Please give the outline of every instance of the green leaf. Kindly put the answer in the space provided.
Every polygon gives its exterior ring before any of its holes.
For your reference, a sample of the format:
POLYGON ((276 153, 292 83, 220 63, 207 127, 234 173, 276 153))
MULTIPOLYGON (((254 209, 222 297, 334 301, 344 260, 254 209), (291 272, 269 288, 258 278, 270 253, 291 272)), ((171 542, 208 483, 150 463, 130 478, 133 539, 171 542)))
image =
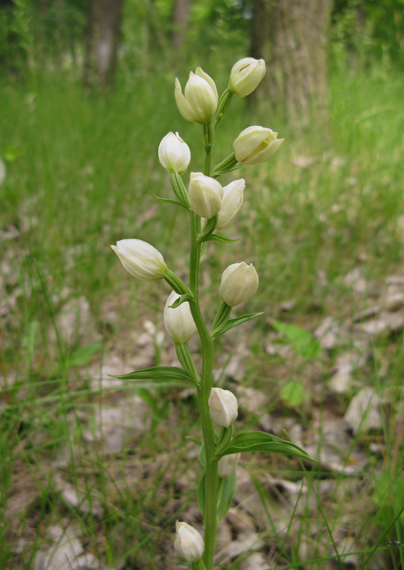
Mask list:
POLYGON ((243 164, 241 163, 238 164, 229 170, 228 171, 228 172, 232 172, 237 170, 241 168, 242 168, 243 164))
POLYGON ((264 432, 256 431, 247 432, 236 435, 229 443, 227 447, 219 454, 219 457, 232 454, 244 452, 272 452, 299 457, 307 460, 314 461, 308 453, 293 443, 286 441, 264 432))
POLYGON ((207 241, 201 243, 200 253, 200 257, 201 261, 202 259, 205 255, 207 251, 209 245, 207 241))
POLYGON ((178 200, 159 197, 155 195, 149 190, 147 191, 157 200, 161 202, 170 203, 182 207, 188 211, 190 211, 190 208, 185 204, 178 200))
POLYGON ((182 304, 186 302, 194 301, 194 297, 192 295, 188 294, 183 294, 185 295, 181 295, 169 308, 170 308, 174 309, 178 307, 182 304))
POLYGON ((217 512, 217 516, 218 522, 226 515, 229 510, 231 506, 232 499, 236 490, 237 482, 236 472, 234 470, 229 478, 224 479, 222 494, 219 506, 217 512))
POLYGON ((206 465, 206 461, 204 445, 203 443, 200 447, 198 455, 198 458, 203 468, 204 467, 205 469, 206 465))
POLYGON ((221 431, 219 437, 216 444, 217 447, 216 452, 219 454, 222 450, 226 448, 228 444, 231 440, 234 432, 234 425, 232 424, 227 428, 221 428, 221 431))
POLYGON ((174 193, 181 204, 189 211, 191 211, 189 204, 189 195, 181 176, 178 172, 170 172, 170 182, 174 193))
POLYGON ((215 166, 212 170, 210 176, 215 178, 220 176, 226 173, 241 167, 242 165, 241 163, 240 165, 235 157, 234 151, 224 159, 224 160, 215 166))
POLYGON ((218 220, 218 215, 216 214, 215 216, 211 218, 206 220, 202 229, 197 238, 198 242, 202 242, 212 235, 216 228, 216 227, 218 220))
POLYGON ((239 241, 239 239, 233 240, 224 236, 220 234, 213 234, 201 239, 201 243, 208 241, 215 241, 225 243, 234 243, 238 241, 239 241))
POLYGON ((305 359, 317 358, 321 350, 319 341, 312 336, 308 331, 295 325, 286 324, 276 320, 272 320, 272 326, 279 332, 286 336, 292 349, 300 356, 305 359))
POLYGON ((12 162, 16 160, 16 158, 22 154, 20 149, 14 145, 8 145, 5 149, 4 155, 3 156, 3 160, 6 162, 12 162))
POLYGON ((90 343, 82 346, 72 352, 68 356, 68 366, 72 367, 75 366, 82 366, 86 364, 92 357, 96 353, 101 350, 103 343, 97 342, 95 343, 90 343))
POLYGON ((199 446, 202 446, 203 445, 201 441, 196 439, 189 436, 186 436, 186 439, 194 443, 199 446))
POLYGON ((199 483, 197 494, 198 505, 200 510, 203 517, 205 516, 205 496, 206 498, 205 489, 205 473, 204 473, 199 483))
POLYGON ((287 405, 292 407, 297 406, 303 403, 309 397, 307 393, 301 383, 297 381, 288 381, 282 388, 280 392, 280 397, 287 405))
POLYGON ((28 326, 26 333, 23 339, 23 345, 29 356, 31 358, 33 354, 37 341, 40 322, 38 321, 31 321, 28 326))
POLYGON ((392 477, 388 470, 384 470, 378 476, 375 481, 374 490, 372 497, 376 504, 387 504, 391 505, 392 497, 394 502, 404 504, 404 475, 400 474, 395 477, 392 477))
MULTIPOLYGON (((103 387, 101 384, 101 379, 95 379, 95 381, 100 383, 98 388, 90 390, 90 392, 95 394, 99 394, 103 392, 112 391, 124 390, 130 388, 136 391, 143 389, 149 391, 153 389, 159 390, 163 389, 166 390, 170 388, 182 388, 182 389, 186 386, 183 381, 167 381, 163 383, 160 381, 149 381, 151 380, 143 381, 137 381, 134 385, 129 383, 130 381, 126 382, 119 386, 115 386, 108 388, 103 387)), ((89 378, 89 380, 94 380, 93 378, 89 378)))
POLYGON ((258 313, 248 314, 232 319, 228 320, 224 326, 220 329, 211 333, 212 338, 215 338, 221 335, 235 327, 264 314, 262 311, 258 313))
MULTIPOLYGON (((391 475, 387 469, 381 472, 376 478, 372 498, 377 509, 375 520, 377 523, 386 525, 387 521, 393 518, 394 511, 398 512, 404 504, 404 475, 398 473, 396 477, 391 475)), ((404 513, 402 513, 399 518, 402 524, 404 521, 404 513)))
POLYGON ((154 367, 138 371, 135 371, 125 375, 108 375, 111 377, 124 380, 149 380, 170 381, 177 380, 195 383, 195 381, 189 373, 181 368, 175 367, 160 366, 158 367, 154 367))

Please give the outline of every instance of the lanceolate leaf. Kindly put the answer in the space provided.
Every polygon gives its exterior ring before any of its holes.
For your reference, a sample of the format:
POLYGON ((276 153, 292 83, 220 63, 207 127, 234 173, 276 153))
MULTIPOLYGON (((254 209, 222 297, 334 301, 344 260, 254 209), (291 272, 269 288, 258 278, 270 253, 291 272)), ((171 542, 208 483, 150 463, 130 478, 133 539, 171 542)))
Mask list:
POLYGON ((232 454, 244 452, 272 452, 299 457, 307 460, 314 461, 309 454, 298 446, 290 442, 286 441, 264 432, 254 431, 250 432, 247 432, 236 435, 229 443, 227 447, 219 454, 219 457, 232 454))
POLYGON ((264 314, 263 312, 258 312, 260 313, 249 314, 238 317, 227 321, 223 328, 213 332, 212 338, 215 338, 237 326, 264 314))
POLYGON ((232 172, 241 168, 242 168, 243 164, 239 163, 241 164, 238 164, 229 170, 228 171, 228 172, 232 172))
POLYGON ((154 195, 150 190, 148 190, 151 195, 152 196, 157 200, 161 202, 169 203, 180 206, 189 211, 189 207, 185 204, 178 200, 165 198, 154 195))
POLYGON ((218 522, 226 515, 230 508, 233 496, 236 490, 237 482, 236 473, 234 470, 230 477, 224 480, 223 488, 220 503, 218 508, 217 515, 218 522))
POLYGON ((212 234, 200 240, 203 242, 210 241, 214 241, 226 243, 234 243, 240 240, 237 240, 239 239, 233 240, 224 236, 220 234, 212 234))
POLYGON ((195 381, 189 373, 181 368, 177 367, 171 367, 161 366, 132 372, 125 375, 110 375, 111 377, 126 380, 149 380, 170 381, 176 380, 195 383, 195 381))

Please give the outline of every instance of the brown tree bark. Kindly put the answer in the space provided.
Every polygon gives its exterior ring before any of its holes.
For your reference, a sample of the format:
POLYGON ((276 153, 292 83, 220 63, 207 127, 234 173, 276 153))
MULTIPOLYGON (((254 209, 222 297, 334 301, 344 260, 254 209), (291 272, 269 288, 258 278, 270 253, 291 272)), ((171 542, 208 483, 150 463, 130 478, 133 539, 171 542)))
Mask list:
POLYGON ((265 97, 272 109, 292 120, 297 120, 301 124, 308 124, 311 119, 324 114, 326 100, 327 78, 327 36, 330 16, 331 0, 253 0, 253 13, 251 35, 251 56, 265 59, 267 66, 267 74, 257 95, 259 99, 265 97))
POLYGON ((89 0, 88 6, 85 53, 84 76, 84 82, 85 86, 90 87, 104 86, 113 84, 115 78, 117 55, 122 14, 123 0, 89 0))
POLYGON ((174 30, 173 37, 173 46, 176 50, 180 50, 182 48, 185 41, 186 31, 187 31, 191 4, 191 0, 175 0, 174 4, 173 19, 174 30))

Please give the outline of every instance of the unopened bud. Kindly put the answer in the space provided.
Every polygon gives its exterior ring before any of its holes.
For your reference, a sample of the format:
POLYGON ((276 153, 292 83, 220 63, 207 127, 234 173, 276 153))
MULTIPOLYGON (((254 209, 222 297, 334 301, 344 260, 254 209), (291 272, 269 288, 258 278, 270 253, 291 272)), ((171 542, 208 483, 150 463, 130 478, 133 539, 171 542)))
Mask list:
POLYGON ((252 264, 248 265, 244 262, 232 264, 223 272, 219 291, 219 295, 226 304, 232 307, 236 306, 252 297, 257 290, 259 282, 258 274, 252 264))
POLYGON ((245 187, 245 179, 240 179, 232 182, 223 188, 223 197, 218 217, 216 229, 220 230, 228 226, 234 218, 239 210, 243 202, 243 195, 245 187))
POLYGON ((233 146, 236 160, 246 165, 253 165, 261 163, 267 160, 276 153, 279 148, 283 143, 285 139, 277 139, 278 133, 272 131, 271 129, 258 126, 251 126, 242 131, 233 144, 233 146))
POLYGON ((190 173, 189 196, 189 203, 192 210, 201 217, 209 219, 215 216, 220 211, 223 197, 223 189, 219 182, 213 178, 206 176, 201 173, 190 173))
POLYGON ((161 253, 148 243, 137 239, 125 239, 117 242, 117 246, 111 245, 111 247, 118 256, 124 268, 133 276, 137 279, 144 281, 152 281, 164 278, 168 270, 161 253))
POLYGON ((163 167, 169 172, 176 172, 182 175, 187 169, 191 159, 191 154, 188 146, 181 138, 178 133, 175 134, 170 131, 162 140, 159 145, 158 154, 159 160, 163 167))
POLYGON ((263 78, 266 72, 265 61, 262 59, 258 60, 249 57, 242 59, 235 64, 231 70, 229 86, 230 91, 242 98, 248 95, 254 91, 263 78))
POLYGON ((173 291, 168 298, 164 310, 164 323, 166 331, 176 344, 184 344, 188 342, 196 330, 196 326, 192 316, 188 302, 183 303, 176 308, 170 308, 170 306, 181 296, 173 291))
POLYGON ((192 563, 197 562, 201 559, 205 548, 204 541, 199 532, 190 525, 184 522, 180 522, 176 521, 176 537, 174 543, 174 548, 177 554, 187 561, 192 563))
POLYGON ((216 110, 218 102, 218 94, 215 81, 199 67, 197 67, 195 74, 191 72, 183 94, 180 83, 177 78, 175 81, 175 99, 179 110, 184 119, 193 122, 203 124, 208 124, 211 120, 216 110))
POLYGON ((213 422, 218 426, 228 428, 236 419, 238 415, 238 405, 236 396, 232 392, 218 388, 212 388, 208 402, 209 404, 210 415, 213 422))
POLYGON ((227 455, 221 458, 218 463, 218 478, 228 478, 231 476, 237 465, 240 457, 240 453, 236 454, 227 455))

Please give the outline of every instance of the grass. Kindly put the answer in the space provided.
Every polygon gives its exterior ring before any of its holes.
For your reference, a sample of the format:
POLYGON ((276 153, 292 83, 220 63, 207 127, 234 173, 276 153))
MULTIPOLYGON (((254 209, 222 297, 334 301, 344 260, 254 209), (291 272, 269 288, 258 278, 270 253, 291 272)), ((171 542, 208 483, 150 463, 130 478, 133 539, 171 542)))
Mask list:
MULTIPOLYGON (((2 299, 15 298, 1 324, 0 493, 0 567, 32 569, 35 553, 43 547, 47 529, 58 523, 78 532, 87 550, 111 567, 122 561, 125 568, 166 568, 176 563, 170 543, 175 520, 195 503, 194 490, 201 472, 189 437, 200 439, 193 397, 182 399, 180 386, 168 392, 158 390, 148 403, 153 417, 149 432, 133 435, 118 454, 104 455, 96 437, 98 426, 88 429, 89 416, 135 393, 130 384, 106 389, 94 383, 100 363, 111 351, 127 359, 133 356, 134 341, 148 318, 162 331, 162 310, 167 292, 161 283, 140 284, 124 273, 108 246, 119 238, 136 237, 149 241, 161 250, 169 266, 185 277, 187 264, 186 221, 181 210, 159 206, 146 190, 169 197, 169 184, 157 160, 157 146, 168 130, 178 131, 191 147, 194 170, 201 170, 200 131, 180 118, 173 101, 171 76, 139 78, 106 95, 90 95, 68 76, 47 74, 34 85, 10 83, 1 90, 0 153, 16 158, 7 163, 7 177, 0 189, 0 232, 12 225, 20 231, 19 239, 2 241, 2 299), (86 297, 94 320, 93 337, 86 330, 71 342, 50 340, 50 329, 62 334, 58 315, 66 299, 86 297), (58 472, 81 494, 78 506, 72 509, 61 495, 54 478, 58 472), (84 499, 103 508, 103 517, 79 511, 84 499), (56 466, 62 448, 71 459, 56 466), (109 320, 105 307, 106 302, 119 318, 109 320)), ((370 302, 368 291, 359 299, 344 285, 343 277, 358 266, 368 283, 381 283, 386 276, 402 272, 404 226, 403 201, 404 108, 402 102, 402 76, 388 77, 374 71, 368 76, 333 77, 330 83, 328 128, 300 131, 236 100, 222 126, 217 147, 218 160, 225 156, 235 137, 248 123, 270 126, 288 141, 270 163, 242 170, 247 183, 244 206, 227 235, 241 240, 234 245, 212 245, 201 269, 206 316, 213 319, 221 271, 230 263, 243 260, 255 262, 261 285, 247 312, 265 310, 266 316, 249 329, 243 384, 268 394, 268 410, 277 420, 277 432, 292 417, 306 429, 312 429, 314 410, 344 412, 355 390, 339 397, 329 397, 324 386, 338 350, 312 361, 268 356, 263 341, 270 329, 267 318, 279 318, 311 330, 328 314, 343 320, 370 302), (308 397, 301 406, 291 406, 279 397, 282 387, 293 378, 303 382, 308 397), (279 308, 282 302, 294 299, 296 308, 284 315, 279 308)), ((257 481, 264 504, 274 491, 258 481, 268 470, 275 477, 298 481, 306 477, 312 491, 298 494, 295 509, 285 523, 296 549, 292 550, 284 534, 264 533, 266 555, 275 552, 274 565, 284 568, 327 568, 329 556, 334 557, 333 538, 342 528, 355 537, 360 553, 356 567, 361 568, 376 545, 383 568, 403 568, 402 550, 389 548, 386 540, 401 540, 403 498, 399 491, 404 447, 395 439, 394 408, 402 399, 402 333, 373 341, 373 360, 355 376, 359 384, 375 386, 380 394, 391 394, 384 407, 383 429, 362 442, 368 454, 369 441, 383 443, 382 456, 372 455, 369 469, 361 474, 358 487, 344 491, 345 476, 332 474, 338 485, 327 502, 319 498, 315 487, 331 476, 318 468, 307 471, 296 462, 258 455, 242 461, 257 481), (311 536, 304 560, 298 544, 311 536), (380 366, 387 359, 387 374, 380 378, 380 366), (384 470, 389 478, 379 481, 384 470)), ((226 358, 217 368, 239 352, 246 332, 217 341, 226 358)), ((156 336, 154 360, 167 358, 167 344, 160 346, 156 336)), ((254 427, 258 419, 254 412, 242 411, 244 425, 254 427)), ((242 559, 235 560, 230 568, 238 568, 242 559)), ((222 373, 221 383, 232 381, 222 373)))

